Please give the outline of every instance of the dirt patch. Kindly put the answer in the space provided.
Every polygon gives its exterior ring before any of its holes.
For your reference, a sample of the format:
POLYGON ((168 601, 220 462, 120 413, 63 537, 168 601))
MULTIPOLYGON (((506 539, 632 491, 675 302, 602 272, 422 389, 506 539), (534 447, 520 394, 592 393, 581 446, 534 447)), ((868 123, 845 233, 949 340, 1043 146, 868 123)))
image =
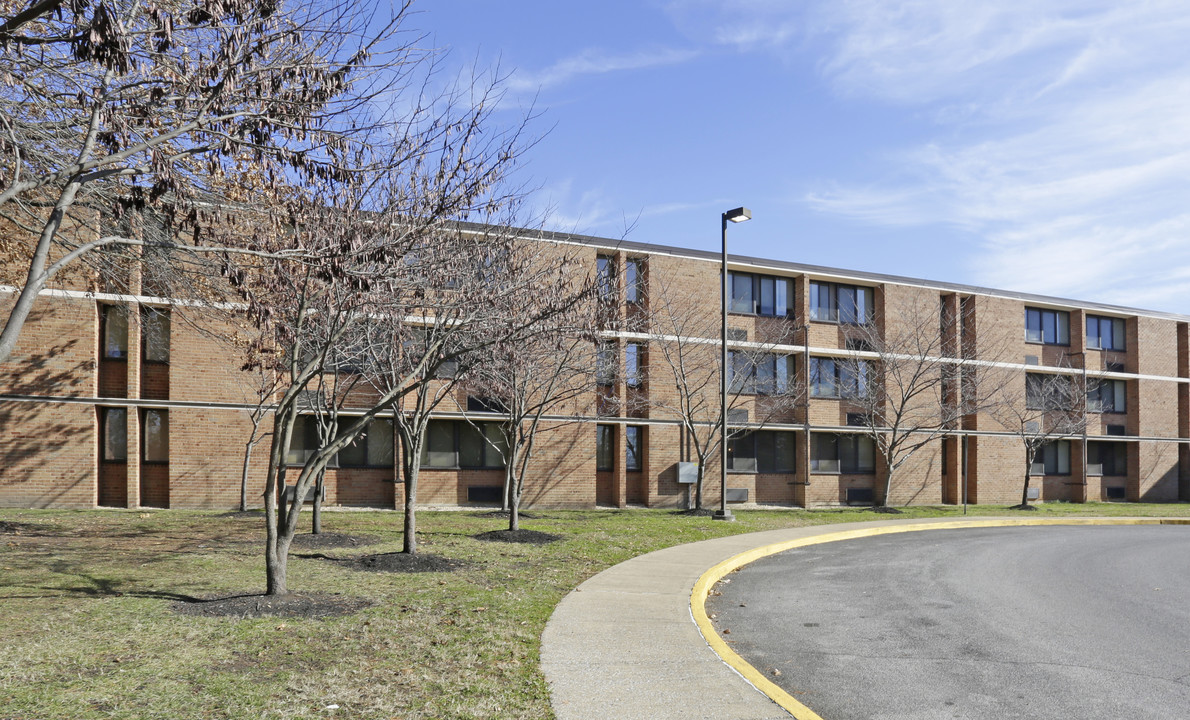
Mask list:
POLYGON ((885 514, 903 514, 902 510, 893 507, 885 506, 876 506, 871 508, 872 512, 876 513, 885 514))
POLYGON ((53 534, 53 530, 50 526, 28 523, 24 523, 12 521, 0 521, 0 535, 28 535, 35 536, 53 534))
POLYGON ((1035 506, 1030 504, 1019 504, 1017 505, 1011 506, 1007 509, 1013 510, 1032 511, 1036 511, 1039 509, 1035 506))
MULTIPOLYGON (((475 517, 486 518, 508 518, 510 512, 499 510, 495 510, 482 513, 477 513, 475 517)), ((518 512, 518 517, 525 519, 538 519, 539 515, 523 512, 518 512)))
POLYGON ((700 509, 689 509, 673 511, 675 515, 691 517, 710 517, 716 514, 714 510, 706 508, 700 509))
POLYGON ((408 573, 453 572, 466 566, 465 562, 424 553, 410 554, 403 552, 394 552, 361 556, 357 558, 335 558, 323 555, 315 555, 307 556, 326 560, 354 570, 377 572, 408 573))
POLYGON ((377 544, 382 542, 381 538, 369 535, 354 535, 335 533, 321 533, 317 534, 303 534, 295 535, 292 542, 292 547, 303 549, 325 549, 358 547, 377 544))
POLYGON ((325 618, 352 614, 375 604, 369 599, 326 593, 292 593, 284 596, 246 595, 176 602, 171 605, 175 612, 189 616, 249 618, 264 617, 325 618))
POLYGON ((507 530, 499 530, 480 533, 473 536, 475 539, 483 541, 545 545, 563 539, 561 535, 526 529, 520 529, 515 531, 507 530))

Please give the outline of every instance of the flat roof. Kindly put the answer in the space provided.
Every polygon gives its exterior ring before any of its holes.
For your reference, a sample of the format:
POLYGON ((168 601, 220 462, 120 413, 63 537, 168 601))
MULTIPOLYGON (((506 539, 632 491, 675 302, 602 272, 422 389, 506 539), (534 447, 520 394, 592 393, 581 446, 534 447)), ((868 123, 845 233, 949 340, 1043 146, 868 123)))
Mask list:
MULTIPOLYGON (((728 263, 789 272, 879 283, 910 285, 962 293, 978 294, 1046 305, 1055 305, 1122 315, 1136 315, 1185 322, 1190 322, 1190 315, 1058 297, 896 275, 815 265, 728 253, 728 263)), ((528 238, 651 254, 661 254, 717 262, 721 260, 721 253, 672 246, 545 230, 516 229, 518 234, 528 238)), ((465 227, 483 227, 473 223, 460 223, 465 227)))

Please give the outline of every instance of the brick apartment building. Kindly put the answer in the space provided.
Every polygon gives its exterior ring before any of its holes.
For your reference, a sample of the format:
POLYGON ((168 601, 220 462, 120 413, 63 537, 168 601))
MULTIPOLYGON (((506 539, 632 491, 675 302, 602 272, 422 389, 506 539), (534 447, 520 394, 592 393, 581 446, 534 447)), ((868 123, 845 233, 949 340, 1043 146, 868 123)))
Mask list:
MULTIPOLYGON (((895 323, 890 307, 909 301, 934 309, 931 321, 962 355, 1012 372, 1023 389, 1030 374, 1096 377, 1095 401, 1086 403, 1087 429, 1049 442, 1031 466, 1038 501, 1171 501, 1190 498, 1190 317, 922 280, 734 256, 730 263, 730 344, 765 348, 730 422, 752 427, 730 444, 729 500, 763 505, 814 506, 879 501, 884 491, 877 450, 856 425, 842 361, 864 351, 850 330, 861 322, 895 323), (805 388, 795 402, 774 406, 769 396, 777 386, 805 388), (993 336, 1000 338, 994 358, 981 356, 993 336)), ((0 506, 71 508, 114 507, 233 508, 239 501, 244 444, 252 429, 253 389, 238 370, 243 360, 214 334, 174 320, 169 301, 151 296, 102 294, 76 287, 49 291, 40 298, 11 359, 0 371, 0 458, 0 506)), ((540 443, 524 493, 524 506, 544 508, 615 506, 686 507, 691 486, 679 481, 679 463, 693 460, 690 443, 665 401, 675 390, 662 365, 661 345, 674 337, 672 315, 680 307, 715 322, 697 325, 697 336, 718 348, 720 256, 703 251, 555 234, 546 240, 579 249, 597 277, 612 314, 604 325, 585 418, 556 424, 540 443)), ((982 414, 975 414, 917 453, 895 476, 889 504, 1016 503, 1021 497, 1024 462, 1023 442, 982 414)), ((431 423, 417 500, 427 506, 498 503, 504 475, 499 445, 499 413, 461 391, 452 410, 431 423)), ((380 421, 326 473, 327 504, 390 508, 402 503, 391 422, 380 421)), ((249 504, 260 505, 267 442, 249 468, 249 504)), ((299 427, 291 458, 299 462, 312 441, 309 428, 299 427)), ((707 480, 704 501, 718 502, 718 482, 707 480)), ((717 458, 705 470, 717 480, 717 458)))

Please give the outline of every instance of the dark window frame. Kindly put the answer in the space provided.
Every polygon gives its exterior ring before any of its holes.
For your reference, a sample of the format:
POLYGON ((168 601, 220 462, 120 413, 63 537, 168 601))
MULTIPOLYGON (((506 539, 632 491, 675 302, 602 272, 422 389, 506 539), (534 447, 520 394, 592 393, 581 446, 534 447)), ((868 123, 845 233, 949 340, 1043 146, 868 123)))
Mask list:
POLYGON ((795 381, 794 355, 779 353, 760 353, 753 355, 728 350, 728 382, 729 392, 742 395, 782 395, 788 393, 795 381))
POLYGON ((625 292, 626 303, 633 305, 638 305, 644 303, 645 289, 645 259, 637 257, 628 257, 625 262, 626 287, 625 292))
POLYGON ((596 472, 613 472, 615 468, 615 425, 599 424, 596 427, 596 472))
MULTIPOLYGON (((395 453, 396 447, 394 423, 390 419, 377 417, 372 419, 356 439, 347 447, 337 453, 333 461, 336 467, 346 469, 389 469, 395 467, 395 453), (374 463, 370 459, 371 444, 374 437, 387 437, 388 441, 387 453, 388 457, 387 462, 374 463), (353 446, 362 443, 363 463, 352 462, 349 450, 358 452, 353 446), (374 428, 383 428, 387 424, 387 433, 382 432, 378 435, 373 434, 374 428), (348 453, 347 457, 348 461, 344 462, 344 453, 348 453)), ((339 429, 354 423, 358 417, 338 417, 339 429)))
POLYGON ((1029 344, 1035 344, 1066 347, 1070 346, 1070 315, 1069 311, 1045 308, 1025 307, 1025 341, 1029 344), (1053 340, 1046 339, 1049 328, 1047 327, 1046 320, 1048 316, 1053 316, 1053 340), (1037 322, 1032 322, 1035 316, 1037 322))
POLYGON ((728 312, 732 314, 770 317, 793 318, 795 314, 794 278, 790 277, 747 272, 728 271, 728 312), (766 285, 771 283, 771 310, 766 310, 765 298, 766 294, 766 285), (749 297, 736 296, 737 287, 749 287, 749 297), (781 294, 779 287, 784 286, 785 301, 783 305, 779 300, 781 294))
POLYGON ((1128 447, 1129 443, 1117 441, 1090 441, 1087 445, 1088 476, 1111 477, 1126 477, 1128 473, 1128 447), (1105 450, 1110 452, 1111 459, 1110 463, 1104 461, 1105 450), (1098 473, 1092 470, 1093 466, 1098 466, 1098 473), (1113 472, 1108 472, 1108 464, 1113 472))
POLYGON ((625 386, 632 388, 641 388, 644 383, 642 371, 644 367, 643 363, 645 351, 645 343, 630 341, 625 344, 625 355, 624 374, 625 386))
POLYGON ((762 429, 743 432, 728 439, 728 472, 740 474, 770 474, 791 475, 796 473, 797 450, 796 433, 789 431, 767 430, 762 429), (788 465, 780 465, 779 439, 787 443, 788 457, 788 465), (742 465, 738 462, 737 458, 752 458, 751 468, 742 465))
POLYGON ((128 307, 121 305, 100 303, 100 326, 99 338, 100 344, 99 353, 101 360, 127 362, 130 348, 129 346, 128 307), (123 355, 108 355, 108 341, 109 313, 123 313, 125 317, 125 330, 123 342, 123 355))
POLYGON ((870 382, 871 364, 864 360, 858 360, 859 374, 850 378, 850 360, 826 356, 810 356, 810 397, 825 399, 853 399, 866 397, 870 382), (822 367, 825 362, 832 366, 831 377, 833 394, 824 394, 818 391, 822 384, 822 367))
POLYGON ((141 306, 141 361, 146 364, 161 365, 169 365, 171 356, 171 345, 172 319, 170 309, 147 306, 141 306), (150 343, 152 334, 149 330, 150 322, 149 317, 163 317, 166 325, 165 330, 166 334, 165 341, 165 360, 150 358, 151 347, 150 343))
POLYGON ((598 254, 596 258, 596 293, 599 300, 605 303, 617 302, 618 287, 617 266, 615 255, 598 254))
POLYGON ((1116 379, 1100 380, 1092 389, 1087 391, 1087 412, 1102 414, 1127 414, 1127 381, 1116 379), (1122 402, 1116 403, 1117 398, 1122 402), (1109 387, 1111 391, 1106 391, 1109 387))
POLYGON ((141 464, 169 466, 169 416, 168 409, 158 408, 143 408, 140 414, 141 428, 140 438, 141 464), (164 419, 166 455, 166 460, 149 460, 149 426, 148 417, 150 413, 159 413, 164 419))
POLYGON ((1072 475, 1071 450, 1071 441, 1058 439, 1045 442, 1037 451, 1030 469, 1030 475, 1055 476, 1068 476, 1072 475), (1062 472, 1063 450, 1066 469, 1062 472))
POLYGON ((504 423, 493 421, 471 423, 465 420, 455 420, 442 419, 429 421, 426 428, 426 436, 422 444, 421 468, 435 470, 505 470, 506 459, 496 448, 487 435, 488 427, 495 427, 504 433, 504 423), (454 457, 454 465, 434 465, 429 462, 429 433, 433 424, 450 424, 452 431, 452 453, 454 457), (466 427, 480 433, 482 453, 481 465, 466 465, 460 463, 462 433, 466 427), (498 464, 488 463, 489 455, 494 455, 498 464))
POLYGON ((98 416, 99 427, 100 461, 105 464, 120 465, 127 464, 127 424, 128 408, 124 407, 100 406, 98 416), (108 437, 111 420, 109 416, 113 413, 122 413, 124 418, 124 440, 123 457, 113 458, 108 458, 108 437))
POLYGON ((864 325, 873 320, 875 315, 875 288, 871 287, 824 281, 811 280, 809 291, 810 298, 809 309, 809 317, 810 321, 842 325, 864 325), (850 294, 850 303, 845 306, 841 295, 850 294), (863 299, 861 313, 861 304, 858 300, 862 291, 863 299), (827 302, 825 309, 822 303, 824 294, 827 302))
POLYGON ((644 426, 636 425, 625 425, 624 430, 625 444, 625 472, 643 472, 643 454, 645 439, 645 431, 644 426))
POLYGON ((1127 348, 1126 339, 1126 323, 1124 319, 1104 316, 1093 315, 1087 314, 1086 319, 1086 345, 1088 349, 1107 351, 1125 352, 1127 348), (1102 330, 1104 322, 1109 324, 1112 343, 1110 347, 1104 347, 1102 341, 1103 334, 1102 330), (1094 346, 1091 342, 1092 335, 1091 328, 1093 322, 1097 326, 1094 335, 1099 340, 1094 346), (1117 333, 1117 322, 1119 330, 1117 333))
POLYGON ((613 340, 600 340, 596 342, 595 373, 595 380, 597 385, 606 387, 615 385, 619 361, 619 347, 617 342, 613 340))
POLYGON ((876 473, 876 459, 877 449, 871 437, 861 434, 821 433, 817 432, 811 434, 811 447, 810 472, 816 474, 856 474, 867 475, 876 473), (871 466, 861 465, 861 443, 870 446, 871 466), (832 461, 838 465, 834 469, 822 467, 823 461, 832 461), (822 456, 824 449, 828 451, 826 457, 822 456))

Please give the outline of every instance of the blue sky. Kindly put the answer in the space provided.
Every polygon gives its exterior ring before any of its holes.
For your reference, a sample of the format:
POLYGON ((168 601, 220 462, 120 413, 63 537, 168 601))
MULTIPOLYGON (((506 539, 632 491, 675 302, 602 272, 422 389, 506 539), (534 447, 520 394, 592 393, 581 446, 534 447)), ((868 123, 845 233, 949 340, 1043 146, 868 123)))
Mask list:
POLYGON ((1184 0, 998 0, 993 4, 940 0, 686 0, 588 3, 475 0, 423 0, 410 20, 430 45, 447 51, 445 74, 498 64, 508 75, 501 113, 511 119, 531 105, 540 115, 532 127, 543 138, 526 155, 521 179, 538 188, 531 201, 552 229, 709 250, 718 249, 718 214, 737 205, 749 206, 755 219, 728 230, 732 253, 951 281, 1187 313, 1190 309, 1190 7, 1184 0))

